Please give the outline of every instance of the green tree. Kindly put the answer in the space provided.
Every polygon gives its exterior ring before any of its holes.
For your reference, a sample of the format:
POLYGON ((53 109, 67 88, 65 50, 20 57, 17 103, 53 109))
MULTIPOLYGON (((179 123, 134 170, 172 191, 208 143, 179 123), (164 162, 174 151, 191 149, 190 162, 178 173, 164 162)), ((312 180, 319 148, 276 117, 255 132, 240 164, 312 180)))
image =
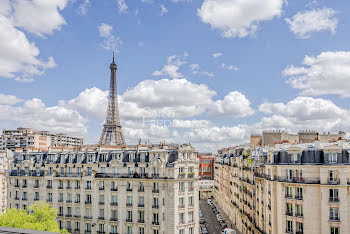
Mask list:
POLYGON ((19 209, 11 208, 13 209, 8 209, 6 213, 2 214, 0 217, 0 226, 19 228, 26 229, 46 231, 61 233, 70 233, 66 230, 60 230, 59 226, 55 219, 57 216, 57 210, 47 203, 42 201, 38 201, 29 207, 29 210, 27 211, 23 209, 19 209))

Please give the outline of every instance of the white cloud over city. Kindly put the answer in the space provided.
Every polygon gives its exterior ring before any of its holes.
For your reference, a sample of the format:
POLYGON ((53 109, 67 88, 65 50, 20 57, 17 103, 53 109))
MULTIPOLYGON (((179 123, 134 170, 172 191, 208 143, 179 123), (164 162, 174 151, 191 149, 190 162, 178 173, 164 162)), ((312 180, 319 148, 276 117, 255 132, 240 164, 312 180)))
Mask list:
POLYGON ((222 36, 228 38, 232 38, 236 37, 241 38, 254 34, 260 27, 260 22, 271 20, 276 17, 279 17, 282 13, 282 8, 285 2, 284 0, 268 0, 262 1, 258 0, 248 1, 224 0, 204 0, 204 1, 200 9, 198 9, 198 15, 203 22, 209 24, 212 28, 220 31, 222 36))
POLYGON ((311 37, 311 33, 316 32, 324 31, 328 30, 333 34, 335 34, 338 22, 338 20, 335 16, 336 12, 330 8, 324 8, 322 9, 316 9, 307 11, 299 12, 292 17, 291 19, 287 18, 285 19, 288 24, 291 31, 299 38, 303 38, 303 39, 311 37))

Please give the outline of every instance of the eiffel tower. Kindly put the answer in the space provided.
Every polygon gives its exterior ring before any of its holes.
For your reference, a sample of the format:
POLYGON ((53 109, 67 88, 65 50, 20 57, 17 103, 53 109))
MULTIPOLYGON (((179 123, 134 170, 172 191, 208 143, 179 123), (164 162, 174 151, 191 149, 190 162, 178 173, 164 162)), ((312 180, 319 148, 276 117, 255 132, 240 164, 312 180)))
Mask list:
POLYGON ((117 66, 114 61, 114 51, 113 54, 113 60, 110 66, 111 73, 110 80, 109 96, 107 113, 106 118, 105 124, 103 126, 103 130, 99 141, 99 145, 118 146, 124 146, 126 145, 124 137, 122 131, 122 127, 120 123, 118 105, 117 87, 116 80, 116 76, 117 66))

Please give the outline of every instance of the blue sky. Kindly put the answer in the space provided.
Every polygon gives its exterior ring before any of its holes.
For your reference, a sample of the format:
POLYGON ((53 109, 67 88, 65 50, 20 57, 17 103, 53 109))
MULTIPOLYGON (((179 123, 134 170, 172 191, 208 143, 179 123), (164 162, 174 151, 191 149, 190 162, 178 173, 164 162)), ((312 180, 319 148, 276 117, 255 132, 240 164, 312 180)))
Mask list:
POLYGON ((321 131, 350 130, 349 118, 350 62, 349 42, 350 28, 350 2, 345 0, 319 1, 250 0, 245 3, 233 0, 171 0, 167 1, 95 0, 56 0, 45 3, 39 0, 5 1, 0 4, 0 34, 0 71, 0 128, 11 128, 20 126, 66 133, 85 137, 88 143, 95 143, 101 131, 109 79, 109 66, 113 50, 118 51, 116 58, 118 66, 118 91, 121 96, 121 117, 127 141, 134 144, 140 138, 157 144, 160 140, 178 143, 193 142, 198 151, 214 151, 219 148, 248 141, 250 134, 260 132, 265 129, 285 129, 296 133, 300 129, 313 129, 321 131), (183 124, 188 120, 186 127, 145 126, 143 122, 144 110, 148 107, 158 113, 168 113, 170 109, 176 113, 174 118, 183 124), (193 120, 201 121, 203 128, 197 128, 193 120))

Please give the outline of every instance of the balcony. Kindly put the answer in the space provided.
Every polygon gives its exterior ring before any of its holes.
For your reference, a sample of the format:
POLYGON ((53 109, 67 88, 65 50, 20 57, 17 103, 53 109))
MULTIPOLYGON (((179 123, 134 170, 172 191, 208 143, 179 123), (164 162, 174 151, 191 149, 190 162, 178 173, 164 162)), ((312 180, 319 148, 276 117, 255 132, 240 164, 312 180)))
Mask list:
POLYGON ((46 185, 47 189, 52 189, 52 185, 47 185, 47 187, 46 185))
POLYGON ((65 217, 72 217, 72 214, 66 214, 65 217))
POLYGON ((80 233, 80 229, 74 229, 75 233, 80 233))
POLYGON ((331 185, 336 185, 340 184, 340 179, 328 179, 327 183, 331 185))
POLYGON ((127 218, 126 221, 127 222, 133 222, 131 218, 127 218))
POLYGON ((188 174, 188 178, 194 178, 194 172, 189 172, 188 174))
POLYGON ((118 221, 118 218, 116 217, 112 217, 111 216, 110 221, 118 221))
POLYGON ((91 204, 91 201, 85 201, 85 204, 91 204))
POLYGON ((84 219, 92 219, 92 216, 84 216, 84 219))
POLYGON ((15 184, 17 185, 14 185, 14 187, 19 188, 20 187, 19 184, 15 184))
POLYGON ((178 178, 185 178, 186 176, 187 175, 183 172, 181 172, 180 174, 179 172, 178 178))
POLYGON ((159 174, 158 173, 154 173, 151 175, 153 179, 158 179, 159 178, 159 174))
POLYGON ((339 197, 330 197, 329 200, 330 203, 338 203, 339 201, 339 197))
POLYGON ((25 197, 22 198, 23 201, 27 201, 27 198, 25 197))
POLYGON ((291 211, 286 211, 285 215, 286 214, 288 216, 293 216, 293 212, 291 211))
POLYGON ((303 200, 303 196, 301 195, 296 195, 295 198, 297 200, 303 200))
POLYGON ((318 177, 310 177, 306 178, 302 177, 295 177, 291 178, 284 176, 275 176, 273 181, 281 182, 294 183, 311 184, 320 184, 320 178, 318 177))
POLYGON ((63 213, 58 213, 59 218, 60 217, 63 217, 63 213))
POLYGON ((153 188, 152 193, 159 193, 159 189, 154 189, 153 188))
POLYGON ((85 187, 85 190, 91 190, 91 189, 90 185, 89 187, 85 187))
POLYGON ((138 207, 144 207, 144 204, 138 204, 138 207))
POLYGON ((116 202, 111 202, 110 204, 113 206, 117 206, 119 204, 116 202))
POLYGON ((293 198, 292 194, 287 194, 286 193, 285 198, 289 199, 293 199, 293 198))
POLYGON ((145 223, 144 219, 140 219, 139 218, 138 223, 145 223))
POLYGON ((55 177, 82 177, 82 173, 56 173, 55 177))
POLYGON ((100 220, 104 220, 106 218, 103 216, 99 216, 98 219, 100 220))
POLYGON ((97 231, 97 234, 105 234, 105 232, 103 231, 97 231))
POLYGON ((72 200, 66 200, 66 203, 72 203, 72 200))
POLYGON ((78 214, 74 215, 75 218, 81 218, 81 215, 76 215, 78 214))
POLYGON ((160 221, 152 221, 152 225, 160 225, 159 222, 160 221))
POLYGON ((105 190, 105 188, 103 187, 99 187, 99 190, 105 190))
POLYGON ((63 189, 63 186, 58 186, 58 189, 63 189))
POLYGON ((157 209, 159 209, 159 205, 154 204, 153 206, 152 204, 152 208, 157 209))
POLYGON ((80 200, 75 200, 75 203, 80 203, 80 200))
POLYGON ((298 230, 297 229, 296 234, 303 234, 303 230, 298 230))
POLYGON ((126 188, 126 191, 132 192, 134 190, 131 188, 126 188))
POLYGON ((139 192, 144 192, 144 187, 142 187, 140 188, 139 186, 138 191, 139 192))
POLYGON ((291 229, 286 229, 286 233, 291 234, 293 234, 293 230, 291 229))
POLYGON ((23 185, 22 188, 27 188, 27 185, 23 185))
POLYGON ((329 220, 331 222, 340 222, 340 217, 330 217, 329 220))
POLYGON ((37 198, 34 198, 34 201, 39 201, 41 199, 37 198))
POLYGON ((46 202, 52 203, 52 199, 46 199, 46 202))
POLYGON ((126 205, 126 206, 130 206, 128 207, 132 206, 132 203, 127 202, 126 205))
POLYGON ((195 189, 193 187, 189 187, 188 190, 190 192, 191 192, 195 189))
POLYGON ((63 199, 58 199, 58 202, 63 202, 63 199))
POLYGON ((118 188, 116 187, 113 188, 112 186, 110 190, 113 191, 118 191, 118 188))
POLYGON ((76 186, 73 188, 77 189, 80 189, 80 186, 76 186))
POLYGON ((34 188, 39 188, 39 185, 34 185, 34 188))
POLYGON ((104 205, 106 203, 104 201, 100 201, 99 204, 100 205, 104 205))

